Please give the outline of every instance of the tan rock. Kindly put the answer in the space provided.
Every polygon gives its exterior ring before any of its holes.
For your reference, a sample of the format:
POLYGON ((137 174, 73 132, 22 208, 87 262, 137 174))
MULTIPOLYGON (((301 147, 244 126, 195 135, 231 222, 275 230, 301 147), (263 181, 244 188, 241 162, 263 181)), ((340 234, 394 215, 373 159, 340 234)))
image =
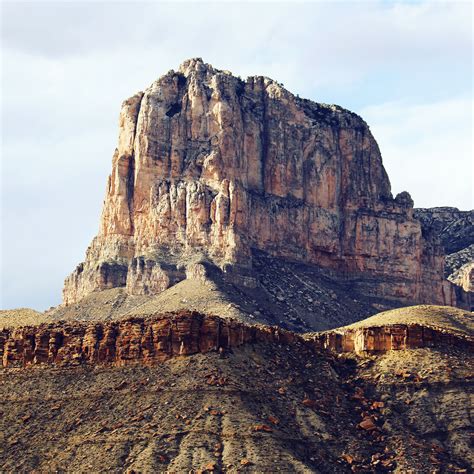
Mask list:
POLYGON ((330 350, 337 353, 354 352, 358 354, 371 353, 382 353, 394 350, 416 349, 426 347, 433 347, 446 344, 459 346, 468 349, 474 347, 474 340, 471 336, 449 332, 440 328, 432 328, 418 324, 399 324, 384 326, 364 327, 356 329, 344 328, 338 329, 333 332, 320 333, 310 337, 316 347, 330 350))
POLYGON ((474 292, 474 262, 470 262, 465 264, 449 277, 450 281, 459 286, 467 293, 474 292))
MULTIPOLYGON (((322 333, 303 336, 279 328, 259 325, 251 326, 232 319, 206 315, 190 311, 181 312, 149 315, 116 321, 90 322, 64 322, 46 323, 36 326, 5 328, 0 330, 0 362, 5 367, 17 367, 43 364, 65 366, 83 364, 110 364, 116 366, 123 366, 132 364, 155 365, 171 358, 215 351, 219 353, 248 344, 265 343, 287 346, 288 350, 296 346, 304 345, 312 351, 329 350, 335 352, 373 353, 425 347, 436 347, 447 344, 470 351, 474 348, 473 335, 449 332, 441 328, 432 328, 415 324, 351 329, 338 329, 339 333, 322 333), (403 337, 402 344, 398 339, 402 333, 403 337)), ((223 387, 229 384, 228 378, 218 374, 208 374, 207 385, 223 387)), ((368 404, 363 391, 357 387, 352 399, 368 404)), ((319 403, 305 395, 301 403, 308 408, 316 408, 319 403)), ((281 420, 270 414, 267 418, 271 424, 278 425, 281 420)), ((371 404, 372 409, 382 409, 385 403, 376 401, 371 404)), ((411 373, 402 371, 399 375, 405 378, 415 379, 411 373)), ((286 395, 287 391, 283 386, 277 390, 280 395, 286 395)), ((120 383, 114 390, 122 390, 128 384, 120 383)))
MULTIPOLYGON (((147 89, 124 102, 120 113, 118 146, 114 155, 98 234, 87 251, 85 260, 66 280, 63 294, 64 304, 73 304, 92 291, 124 286, 130 294, 156 294, 186 277, 185 267, 188 262, 208 261, 220 268, 252 268, 252 249, 330 269, 343 278, 354 278, 364 290, 382 297, 421 302, 452 304, 455 297, 449 283, 443 281, 444 259, 440 248, 424 239, 419 222, 413 218, 413 203, 407 192, 393 198, 378 147, 366 123, 358 116, 337 106, 328 106, 297 98, 276 82, 264 77, 250 77, 245 81, 205 64, 198 58, 183 63, 177 72, 171 71, 156 81, 147 89)), ((240 280, 247 286, 256 285, 250 276, 240 280)))

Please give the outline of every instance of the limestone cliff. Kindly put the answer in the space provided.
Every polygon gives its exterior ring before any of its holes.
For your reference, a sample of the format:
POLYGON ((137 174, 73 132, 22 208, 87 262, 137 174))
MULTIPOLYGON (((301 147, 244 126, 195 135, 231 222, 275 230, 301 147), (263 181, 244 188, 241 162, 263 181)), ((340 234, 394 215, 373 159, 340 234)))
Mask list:
POLYGON ((339 107, 319 104, 296 97, 272 79, 251 76, 244 81, 225 71, 218 70, 196 58, 183 63, 177 72, 170 71, 146 89, 124 102, 120 115, 118 146, 114 154, 99 231, 87 251, 86 258, 66 280, 63 295, 65 304, 75 303, 91 292, 116 287, 125 287, 129 294, 156 294, 181 280, 199 275, 201 261, 212 264, 234 277, 239 284, 252 287, 257 283, 252 276, 252 253, 257 250, 269 255, 312 264, 329 270, 339 277, 365 283, 378 296, 406 301, 453 304, 455 298, 449 283, 443 280, 444 257, 441 247, 422 235, 420 223, 413 217, 413 203, 407 192, 393 198, 378 146, 367 125, 360 117, 339 107))
MULTIPOLYGON (((157 314, 131 318, 120 321, 94 322, 64 322, 44 323, 40 325, 0 329, 0 367, 21 367, 46 364, 65 366, 85 364, 105 364, 119 366, 132 364, 155 365, 175 357, 217 351, 221 353, 248 344, 267 343, 292 347, 305 345, 312 351, 328 350, 332 352, 379 353, 395 350, 402 350, 449 345, 468 351, 474 350, 473 334, 437 325, 435 317, 430 325, 420 323, 369 325, 370 319, 361 327, 346 327, 327 332, 308 334, 304 336, 284 330, 276 326, 248 325, 236 320, 211 316, 189 311, 182 311, 177 313, 157 314)), ((464 318, 470 323, 467 313, 464 318)))
POLYGON ((464 211, 451 207, 437 207, 435 208, 423 208, 415 209, 414 216, 421 222, 423 234, 430 240, 439 240, 444 249, 446 255, 445 272, 445 277, 455 285, 457 305, 472 310, 474 305, 474 210, 464 211))
POLYGON ((414 212, 415 217, 422 223, 422 230, 426 233, 431 233, 435 234, 439 237, 447 255, 459 252, 474 245, 474 210, 464 211, 451 207, 437 207, 433 208, 417 208, 414 212))

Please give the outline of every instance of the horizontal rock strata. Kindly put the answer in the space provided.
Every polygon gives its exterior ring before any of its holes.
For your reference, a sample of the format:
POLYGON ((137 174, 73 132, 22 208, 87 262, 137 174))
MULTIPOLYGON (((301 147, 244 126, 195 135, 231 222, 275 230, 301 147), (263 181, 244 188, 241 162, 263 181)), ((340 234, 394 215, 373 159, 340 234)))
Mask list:
POLYGON ((172 357, 230 349, 244 344, 262 342, 293 343, 302 339, 295 334, 272 327, 260 327, 246 325, 233 320, 203 315, 191 311, 172 315, 162 315, 145 318, 136 318, 120 321, 97 323, 56 323, 0 330, 0 356, 4 367, 44 364, 75 365, 82 363, 104 363, 121 366, 131 363, 152 364, 164 361, 172 357))
POLYGON ((233 320, 191 312, 177 313, 99 323, 54 323, 0 330, 0 358, 4 367, 19 367, 42 364, 56 364, 61 366, 84 364, 108 364, 116 366, 131 364, 153 365, 174 357, 214 351, 223 351, 252 343, 272 343, 288 345, 305 344, 316 350, 328 350, 334 352, 376 353, 396 350, 432 347, 445 343, 474 349, 474 339, 466 336, 449 333, 438 328, 429 328, 416 325, 398 325, 316 334, 306 338, 276 327, 247 325, 233 320))
POLYGON ((353 352, 358 354, 369 353, 381 353, 394 350, 416 349, 426 347, 435 347, 446 344, 470 350, 474 350, 474 338, 465 335, 452 333, 440 328, 430 327, 413 324, 394 325, 343 330, 318 334, 312 338, 316 347, 338 353, 353 352))

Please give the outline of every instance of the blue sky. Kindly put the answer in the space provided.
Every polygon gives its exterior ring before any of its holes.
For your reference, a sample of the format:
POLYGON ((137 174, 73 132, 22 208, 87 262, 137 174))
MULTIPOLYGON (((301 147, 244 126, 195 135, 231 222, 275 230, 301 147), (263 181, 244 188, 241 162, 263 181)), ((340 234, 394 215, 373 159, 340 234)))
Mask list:
POLYGON ((24 307, 43 309, 59 303, 63 279, 83 258, 86 247, 96 232, 112 155, 116 145, 118 114, 121 102, 187 58, 199 56, 216 67, 230 70, 237 75, 266 75, 283 83, 290 91, 319 102, 336 103, 360 114, 369 124, 379 144, 394 194, 408 189, 418 207, 450 205, 465 209, 472 208, 472 7, 470 2, 392 2, 388 1, 344 2, 220 2, 210 3, 68 2, 54 3, 14 1, 1 3, 2 141, 2 257, 1 308, 24 307))

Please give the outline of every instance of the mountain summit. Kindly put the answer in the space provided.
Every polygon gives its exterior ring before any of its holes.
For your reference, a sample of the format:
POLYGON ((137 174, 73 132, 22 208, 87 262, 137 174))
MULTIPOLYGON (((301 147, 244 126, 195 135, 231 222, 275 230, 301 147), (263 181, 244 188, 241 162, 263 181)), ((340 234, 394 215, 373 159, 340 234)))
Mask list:
POLYGON ((347 110, 300 99, 269 78, 251 76, 246 81, 192 58, 122 104, 120 130, 99 231, 82 262, 65 282, 63 304, 42 314, 26 308, 0 312, 0 378, 4 447, 0 452, 0 472, 191 472, 195 473, 254 472, 380 473, 397 472, 469 472, 473 465, 471 409, 474 313, 449 306, 423 305, 398 308, 412 301, 470 306, 472 302, 472 213, 450 208, 415 209, 406 191, 393 198, 377 145, 365 121, 347 110), (443 247, 449 258, 444 266, 443 247))
POLYGON ((261 284, 255 272, 256 262, 261 255, 317 267, 338 281, 349 282, 352 289, 402 304, 410 303, 455 304, 455 295, 451 284, 443 279, 444 257, 440 246, 422 235, 421 225, 413 216, 413 201, 405 191, 393 198, 378 146, 367 125, 359 116, 338 106, 315 103, 295 96, 273 80, 259 76, 242 79, 217 69, 197 58, 185 61, 176 72, 171 70, 146 89, 125 101, 120 112, 118 145, 114 154, 99 231, 87 251, 86 258, 66 280, 63 295, 65 305, 70 305, 99 290, 123 288, 127 295, 156 295, 183 280, 199 279, 215 271, 243 289, 256 288, 261 284))

